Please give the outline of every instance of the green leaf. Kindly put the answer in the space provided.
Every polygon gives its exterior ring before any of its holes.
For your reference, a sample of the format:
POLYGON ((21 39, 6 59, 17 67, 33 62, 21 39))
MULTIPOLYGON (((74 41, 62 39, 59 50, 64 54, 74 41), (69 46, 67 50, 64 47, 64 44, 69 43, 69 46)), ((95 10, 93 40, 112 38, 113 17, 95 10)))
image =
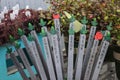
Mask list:
POLYGON ((13 42, 15 43, 15 48, 19 49, 21 46, 20 42, 19 44, 18 41, 13 42))
POLYGON ((12 35, 9 35, 10 42, 12 43, 16 40, 15 39, 12 35))
POLYGON ((96 18, 94 18, 92 22, 91 21, 92 26, 97 26, 98 24, 96 20, 96 18))
POLYGON ((70 22, 74 22, 75 20, 75 18, 73 14, 72 14, 70 19, 69 20, 70 22))
POLYGON ((110 38, 111 35, 109 31, 108 31, 105 37, 105 40, 109 40, 107 41, 111 40, 111 36, 110 38))
POLYGON ((81 34, 86 34, 87 33, 87 29, 86 31, 85 27, 84 25, 80 31, 81 34))
POLYGON ((40 33, 43 37, 47 35, 47 34, 43 28, 41 29, 41 33, 40 33))
POLYGON ((82 20, 81 19, 82 24, 87 24, 88 23, 88 19, 87 21, 86 16, 84 16, 82 20))
POLYGON ((33 41, 34 39, 32 35, 30 34, 28 34, 28 37, 27 37, 29 41, 33 41))
POLYGON ((30 23, 28 23, 28 28, 30 31, 34 29, 33 25, 30 23))
POLYGON ((5 47, 7 48, 7 52, 6 50, 7 53, 12 53, 12 48, 5 47))
POLYGON ((45 26, 46 24, 46 22, 42 19, 40 19, 40 23, 38 23, 42 26, 45 26))
POLYGON ((110 22, 109 25, 105 26, 107 27, 107 30, 112 30, 113 29, 112 26, 112 22, 110 22))
POLYGON ((71 27, 68 31, 70 35, 73 35, 74 33, 73 27, 72 29, 71 27))
POLYGON ((20 28, 18 28, 18 35, 22 36, 23 35, 25 34, 24 30, 23 30, 20 28))
POLYGON ((50 29, 51 34, 55 34, 56 32, 55 28, 52 26, 51 27, 51 31, 50 29))

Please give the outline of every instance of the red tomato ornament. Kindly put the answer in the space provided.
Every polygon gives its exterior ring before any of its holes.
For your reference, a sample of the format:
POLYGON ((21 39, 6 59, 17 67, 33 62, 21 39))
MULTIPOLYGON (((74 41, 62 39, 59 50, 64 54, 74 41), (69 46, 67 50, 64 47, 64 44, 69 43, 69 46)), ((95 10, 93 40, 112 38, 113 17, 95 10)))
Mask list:
POLYGON ((59 19, 60 17, 60 15, 58 14, 53 14, 53 19, 59 19))
POLYGON ((97 40, 101 40, 103 38, 103 34, 101 32, 97 32, 95 36, 96 41, 97 40))

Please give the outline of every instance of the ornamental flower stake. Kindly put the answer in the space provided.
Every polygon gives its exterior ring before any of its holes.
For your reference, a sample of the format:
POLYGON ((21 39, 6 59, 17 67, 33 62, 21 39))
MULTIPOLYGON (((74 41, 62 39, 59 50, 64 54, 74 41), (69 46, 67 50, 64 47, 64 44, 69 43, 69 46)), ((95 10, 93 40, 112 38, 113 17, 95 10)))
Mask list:
POLYGON ((75 71, 76 69, 75 74, 75 80, 80 80, 81 78, 82 73, 83 59, 84 54, 85 50, 85 45, 86 37, 86 33, 87 33, 85 25, 84 24, 80 32, 79 43, 78 48, 78 52, 76 62, 76 67, 75 71))
POLYGON ((110 34, 109 32, 108 32, 105 37, 105 41, 104 39, 101 49, 98 54, 99 54, 96 65, 94 67, 93 76, 92 74, 91 80, 97 80, 99 75, 99 74, 101 68, 106 54, 109 46, 110 34))
MULTIPOLYGON (((47 70, 47 66, 46 62, 45 55, 42 51, 42 48, 37 34, 35 30, 33 30, 30 32, 32 36, 34 39, 38 52, 40 57, 45 70, 45 72, 49 71, 47 70)), ((46 22, 44 22, 41 18, 40 23, 40 25, 45 26, 46 22)), ((44 28, 45 28, 45 27, 44 26, 44 28)), ((46 30, 47 30, 47 29, 46 28, 46 30)))
POLYGON ((90 52, 93 44, 95 32, 96 32, 96 27, 98 23, 97 22, 95 18, 94 18, 92 22, 91 21, 92 26, 90 30, 89 38, 88 38, 86 50, 85 52, 85 56, 83 62, 83 67, 82 76, 84 76, 87 64, 88 64, 88 61, 90 56, 90 52))
POLYGON ((23 62, 23 63, 25 66, 25 67, 28 71, 30 75, 31 80, 37 80, 36 76, 35 75, 31 68, 30 64, 22 48, 19 47, 21 46, 18 42, 18 41, 13 42, 15 43, 15 45, 16 51, 14 52, 18 53, 23 62))
POLYGON ((62 65, 61 64, 63 73, 64 75, 64 60, 63 56, 62 47, 61 35, 60 24, 60 20, 59 22, 60 15, 58 14, 53 14, 54 24, 55 26, 55 30, 57 31, 58 38, 59 46, 60 51, 59 49, 60 53, 60 57, 62 65))
MULTIPOLYGON (((25 39, 26 43, 27 41, 26 47, 27 45, 28 49, 31 49, 27 51, 31 52, 31 58, 33 58, 32 61, 33 59, 35 63, 34 63, 38 72, 40 77, 41 77, 41 79, 47 80, 47 77, 45 72, 44 67, 42 63, 42 61, 37 48, 36 45, 35 40, 34 42, 34 38, 30 33, 28 36, 28 40, 30 41, 30 45, 28 42, 26 38, 24 37, 23 43, 25 39)), ((28 29, 32 32, 32 31, 34 28, 30 22, 28 25, 28 29)), ((40 48, 40 50, 41 50, 41 49, 40 48)), ((42 59, 43 59, 43 58, 42 57, 42 59)))
POLYGON ((73 80, 73 64, 74 60, 73 62, 74 55, 73 57, 74 53, 74 33, 73 26, 74 28, 73 22, 70 23, 69 32, 69 38, 68 51, 68 62, 67 75, 67 79, 69 80, 73 80))
POLYGON ((31 49, 32 54, 33 56, 32 57, 34 58, 37 68, 38 73, 42 80, 49 80, 47 78, 47 74, 46 76, 45 70, 40 57, 36 46, 35 41, 31 41, 30 45, 29 45, 31 49))
POLYGON ((50 44, 50 47, 52 47, 51 42, 51 36, 47 29, 46 25, 45 27, 46 23, 43 19, 40 19, 40 21, 39 25, 43 26, 42 27, 42 29, 44 29, 47 34, 48 40, 50 44))
MULTIPOLYGON (((36 63, 34 58, 33 57, 33 52, 31 48, 32 48, 29 43, 28 39, 27 38, 24 34, 24 31, 23 30, 19 28, 18 31, 18 35, 22 36, 21 37, 21 41, 22 40, 24 44, 28 54, 31 60, 33 65, 35 66, 36 70, 38 70, 39 71, 36 63)), ((31 35, 29 33, 29 40, 32 40, 32 37, 30 37, 31 35)))
POLYGON ((13 48, 8 48, 7 46, 7 53, 9 53, 12 60, 14 64, 17 68, 21 75, 23 79, 24 80, 29 80, 22 68, 20 64, 15 55, 16 54, 18 53, 14 52, 13 54, 12 49, 13 48))
POLYGON ((101 40, 103 36, 101 32, 97 32, 95 36, 95 40, 94 40, 92 48, 91 47, 90 57, 88 61, 88 62, 85 73, 84 78, 83 80, 89 80, 91 75, 93 66, 95 59, 95 57, 96 55, 99 42, 99 40, 101 40))
POLYGON ((57 76, 57 80, 63 80, 63 76, 61 63, 60 54, 60 50, 59 52, 60 48, 59 50, 59 45, 57 33, 53 26, 52 25, 51 29, 50 33, 51 31, 51 36, 53 48, 53 53, 55 65, 56 74, 57 76))
POLYGON ((46 61, 48 69, 49 77, 50 75, 50 80, 56 80, 56 78, 53 64, 50 50, 50 46, 48 41, 47 32, 45 32, 45 31, 42 27, 42 31, 41 32, 43 45, 46 56, 46 61))

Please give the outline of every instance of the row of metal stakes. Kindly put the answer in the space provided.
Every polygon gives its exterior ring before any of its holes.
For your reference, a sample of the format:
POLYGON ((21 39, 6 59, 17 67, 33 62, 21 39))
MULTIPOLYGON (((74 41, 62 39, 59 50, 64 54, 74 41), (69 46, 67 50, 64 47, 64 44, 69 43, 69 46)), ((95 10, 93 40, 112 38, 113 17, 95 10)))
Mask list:
POLYGON ((29 30, 31 30, 30 34, 28 36, 24 35, 24 31, 23 30, 19 28, 18 31, 18 33, 21 37, 22 42, 23 42, 31 61, 34 66, 37 73, 38 77, 36 75, 33 70, 32 70, 29 62, 25 54, 25 53, 21 47, 20 43, 17 41, 11 36, 10 35, 10 40, 17 50, 13 51, 12 52, 12 48, 8 48, 7 46, 7 53, 10 53, 11 58, 16 66, 17 66, 18 70, 20 73, 23 79, 24 80, 67 80, 97 80, 101 68, 107 51, 109 45, 110 35, 110 31, 111 23, 108 27, 107 25, 108 29, 109 30, 103 31, 96 32, 96 30, 97 22, 95 18, 92 22, 92 27, 91 27, 88 40, 87 40, 86 36, 87 31, 86 27, 87 21, 85 16, 81 21, 83 25, 80 31, 80 34, 78 44, 78 48, 76 60, 75 65, 74 64, 74 36, 75 38, 74 31, 74 20, 71 21, 70 24, 68 32, 69 32, 68 54, 67 68, 67 72, 64 71, 65 67, 66 67, 64 64, 64 59, 62 49, 62 44, 64 44, 62 40, 60 28, 60 23, 59 18, 61 17, 57 14, 53 16, 54 19, 55 29, 52 25, 50 32, 48 31, 46 25, 45 27, 46 22, 44 22, 41 18, 40 23, 41 21, 40 25, 42 26, 40 35, 42 36, 42 44, 41 46, 40 42, 37 34, 35 30, 33 30, 34 28, 31 24, 30 22, 29 25, 29 30), (14 53, 18 53, 23 62, 23 63, 25 67, 28 71, 30 75, 30 78, 27 77, 19 62, 16 57, 14 53), (43 48, 45 50, 42 50, 42 45, 44 47, 43 48), (67 73, 67 77, 66 75, 67 73))

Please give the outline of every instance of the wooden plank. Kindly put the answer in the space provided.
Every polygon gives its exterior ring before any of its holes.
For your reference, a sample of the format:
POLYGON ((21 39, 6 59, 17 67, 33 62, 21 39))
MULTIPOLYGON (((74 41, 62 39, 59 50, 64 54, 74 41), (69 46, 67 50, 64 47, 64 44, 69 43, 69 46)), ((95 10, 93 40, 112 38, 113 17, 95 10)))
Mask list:
POLYGON ((30 75, 31 79, 32 80, 37 80, 36 76, 32 70, 29 62, 23 50, 24 49, 19 48, 18 50, 17 48, 17 51, 23 62, 30 75))
POLYGON ((17 65, 18 70, 20 73, 23 79, 24 80, 29 80, 25 73, 20 65, 19 61, 17 59, 14 54, 15 53, 16 53, 15 51, 14 53, 10 53, 10 56, 12 60, 15 65, 16 67, 17 65))

